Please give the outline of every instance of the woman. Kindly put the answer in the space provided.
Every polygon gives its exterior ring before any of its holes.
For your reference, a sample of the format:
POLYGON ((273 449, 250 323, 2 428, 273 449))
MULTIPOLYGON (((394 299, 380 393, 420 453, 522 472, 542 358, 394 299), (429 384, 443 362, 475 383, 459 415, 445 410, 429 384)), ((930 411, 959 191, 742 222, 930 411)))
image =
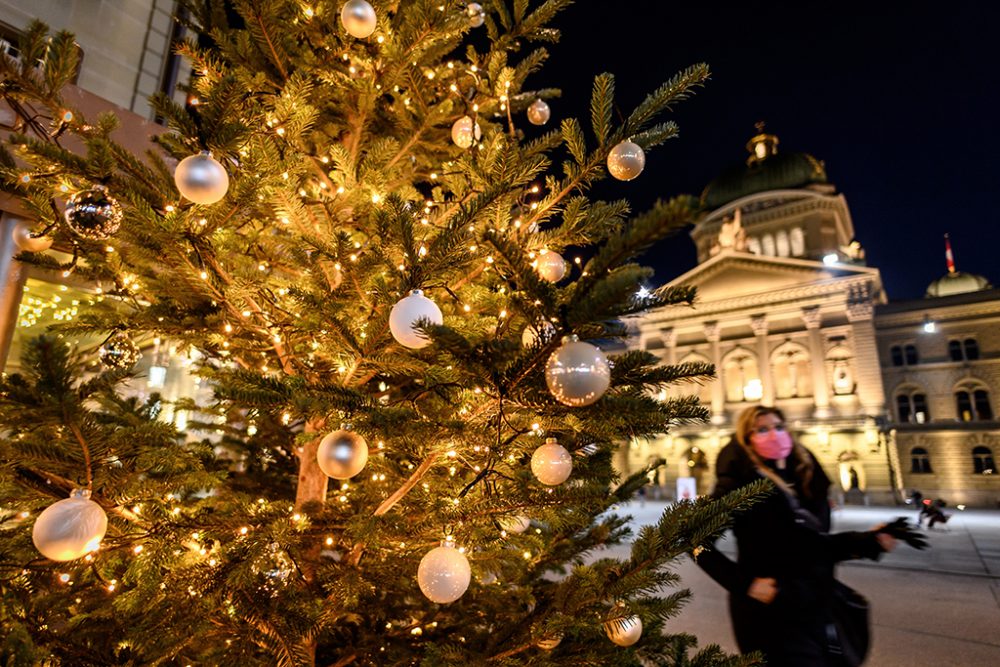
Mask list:
POLYGON ((738 550, 737 563, 714 549, 705 549, 695 558, 702 569, 730 592, 730 610, 735 636, 742 652, 762 651, 770 667, 826 667, 838 664, 830 655, 836 652, 836 635, 831 626, 831 600, 836 562, 856 558, 874 559, 895 547, 895 538, 879 530, 830 534, 830 507, 827 497, 830 481, 813 455, 802 445, 795 443, 786 429, 783 413, 774 407, 752 406, 740 414, 733 439, 720 452, 716 465, 718 481, 712 497, 718 497, 763 478, 770 480, 777 489, 734 518, 733 530, 738 550))

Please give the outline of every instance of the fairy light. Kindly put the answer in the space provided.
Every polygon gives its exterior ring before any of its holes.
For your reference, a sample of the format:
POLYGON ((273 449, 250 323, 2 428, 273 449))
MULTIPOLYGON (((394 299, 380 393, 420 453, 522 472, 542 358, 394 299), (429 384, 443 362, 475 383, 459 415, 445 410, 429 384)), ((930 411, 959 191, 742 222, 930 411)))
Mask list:
POLYGON ((67 583, 69 582, 71 577, 68 573, 64 573, 60 574, 59 579, 62 583, 67 583))

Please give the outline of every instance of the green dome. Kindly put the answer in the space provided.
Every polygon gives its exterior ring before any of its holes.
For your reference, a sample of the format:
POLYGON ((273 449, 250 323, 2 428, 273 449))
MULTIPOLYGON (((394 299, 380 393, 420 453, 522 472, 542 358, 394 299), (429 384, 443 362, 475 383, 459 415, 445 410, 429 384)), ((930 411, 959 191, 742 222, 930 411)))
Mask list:
POLYGON ((811 184, 827 182, 827 177, 823 163, 807 153, 779 153, 775 152, 761 159, 750 160, 748 164, 736 166, 725 171, 705 188, 701 197, 702 208, 711 211, 747 195, 774 190, 799 188, 811 184))
POLYGON ((993 288, 988 279, 980 275, 955 271, 953 271, 934 281, 927 287, 925 298, 941 297, 990 289, 993 288))

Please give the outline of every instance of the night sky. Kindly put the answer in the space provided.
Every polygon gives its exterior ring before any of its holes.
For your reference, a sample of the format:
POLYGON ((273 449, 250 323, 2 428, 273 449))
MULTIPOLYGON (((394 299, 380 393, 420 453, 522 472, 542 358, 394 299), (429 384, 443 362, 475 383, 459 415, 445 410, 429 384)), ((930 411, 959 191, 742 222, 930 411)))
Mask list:
MULTIPOLYGON (((528 81, 528 85, 562 87, 564 98, 552 101, 553 122, 569 114, 587 120, 592 76, 606 70, 617 76, 618 105, 625 114, 648 92, 686 65, 704 60, 714 72, 706 88, 675 110, 682 135, 649 154, 645 171, 636 182, 600 186, 594 194, 606 198, 627 197, 640 212, 658 198, 680 193, 698 194, 725 167, 746 159, 745 145, 759 119, 781 140, 779 150, 808 152, 825 162, 829 178, 847 198, 858 238, 866 248, 869 265, 879 268, 891 300, 921 297, 928 283, 945 272, 942 235, 950 232, 959 270, 981 273, 1000 286, 1000 266, 995 259, 1000 248, 1000 202, 996 197, 1000 161, 998 45, 1000 9, 988 2, 924 3, 871 2, 866 5, 843 3, 742 2, 738 3, 580 0, 555 23, 565 32, 545 69, 528 81)), ((658 269, 654 284, 664 283, 696 264, 693 244, 685 234, 660 244, 644 260, 658 269)))

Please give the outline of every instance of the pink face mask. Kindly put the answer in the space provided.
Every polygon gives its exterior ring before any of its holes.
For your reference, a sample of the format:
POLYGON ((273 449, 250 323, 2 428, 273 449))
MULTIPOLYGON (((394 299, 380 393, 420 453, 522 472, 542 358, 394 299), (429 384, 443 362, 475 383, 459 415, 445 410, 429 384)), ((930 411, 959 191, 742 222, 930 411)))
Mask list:
POLYGON ((754 451, 760 456, 765 459, 772 460, 778 460, 787 458, 791 452, 793 447, 791 436, 785 430, 776 430, 772 429, 762 433, 753 433, 751 437, 751 443, 754 451))

